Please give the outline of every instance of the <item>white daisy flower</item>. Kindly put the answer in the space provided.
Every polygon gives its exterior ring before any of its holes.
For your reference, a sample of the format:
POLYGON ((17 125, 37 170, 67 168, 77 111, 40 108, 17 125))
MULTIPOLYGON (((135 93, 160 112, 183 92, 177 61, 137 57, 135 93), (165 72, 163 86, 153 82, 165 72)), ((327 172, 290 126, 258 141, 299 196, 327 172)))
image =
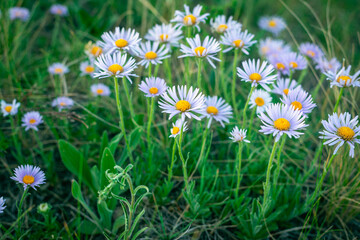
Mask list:
POLYGON ((256 40, 252 40, 254 37, 254 35, 250 33, 246 30, 243 32, 241 32, 241 29, 235 29, 237 30, 227 31, 221 38, 221 43, 226 46, 231 46, 223 51, 223 52, 227 52, 235 48, 239 49, 247 55, 249 54, 248 50, 251 46, 257 42, 256 40))
POLYGON ((286 95, 288 94, 290 90, 292 90, 296 88, 301 88, 300 84, 299 87, 297 83, 295 80, 291 80, 291 82, 289 78, 278 78, 276 82, 273 84, 274 90, 273 88, 272 92, 279 95, 286 95))
POLYGON ((91 91, 94 96, 110 96, 111 92, 109 87, 104 84, 100 83, 96 84, 91 85, 91 91))
POLYGON ((291 47, 287 44, 285 44, 283 40, 279 40, 270 38, 268 36, 268 38, 260 40, 259 43, 259 53, 261 56, 265 56, 267 57, 275 55, 275 56, 281 53, 285 52, 289 52, 291 51, 291 47))
POLYGON ((290 74, 290 70, 293 71, 298 70, 302 70, 306 68, 307 66, 307 62, 306 58, 299 54, 294 52, 291 52, 282 54, 281 55, 282 60, 285 65, 285 68, 284 73, 289 75, 290 74))
POLYGON ((139 89, 143 92, 144 92, 146 97, 153 97, 162 95, 167 89, 168 88, 166 84, 165 80, 157 77, 149 77, 151 78, 147 78, 139 84, 139 89))
POLYGON ((214 19, 210 19, 210 23, 212 31, 216 32, 220 34, 225 33, 223 32, 231 31, 236 29, 241 30, 242 24, 234 20, 232 16, 229 17, 227 21, 225 15, 219 15, 214 19))
POLYGON ((65 16, 69 15, 68 14, 68 10, 67 6, 66 6, 59 4, 53 4, 50 9, 50 13, 54 15, 65 16))
POLYGON ((188 129, 186 120, 185 123, 182 119, 178 119, 175 123, 176 124, 172 123, 172 127, 173 126, 170 130, 171 135, 168 137, 172 137, 175 138, 177 136, 181 133, 181 128, 183 132, 187 131, 188 129))
POLYGON ((5 200, 2 196, 0 199, 0 213, 4 213, 3 212, 6 207, 5 202, 6 202, 6 198, 5 200))
POLYGON ((101 55, 96 59, 95 64, 99 69, 98 72, 94 73, 94 77, 103 78, 112 77, 121 78, 125 77, 130 81, 128 82, 132 83, 130 77, 137 77, 137 75, 132 73, 133 72, 135 68, 137 68, 135 61, 132 57, 127 58, 127 54, 125 53, 115 52, 117 53, 111 54, 101 55))
POLYGON ((90 41, 85 45, 85 52, 91 59, 95 58, 99 56, 103 53, 103 47, 105 46, 103 42, 99 41, 98 41, 95 43, 94 43, 90 41))
POLYGON ((271 55, 270 55, 267 57, 270 63, 277 71, 280 77, 281 74, 285 75, 289 75, 289 70, 290 68, 284 56, 285 55, 289 53, 290 52, 282 52, 282 53, 271 55))
POLYGON ((205 100, 205 107, 202 112, 203 116, 201 117, 205 117, 209 119, 207 127, 209 129, 212 122, 212 119, 214 119, 221 124, 222 127, 225 127, 224 122, 229 124, 229 119, 232 118, 232 110, 231 106, 227 103, 226 104, 225 100, 220 97, 214 96, 213 97, 208 96, 205 100))
POLYGON ((209 13, 206 13, 202 15, 200 15, 202 9, 202 5, 197 5, 193 10, 192 12, 190 11, 189 6, 185 4, 184 7, 185 12, 183 12, 176 10, 175 13, 175 18, 170 21, 176 23, 176 27, 190 26, 194 26, 196 27, 198 31, 200 31, 200 27, 198 26, 200 22, 205 22, 209 13))
POLYGON ((37 126, 43 123, 43 119, 39 112, 35 111, 30 111, 32 112, 28 112, 23 116, 22 121, 22 126, 25 127, 25 131, 27 131, 30 129, 34 129, 32 130, 38 131, 38 130, 37 126))
POLYGON ((323 52, 318 45, 311 43, 308 42, 300 44, 299 49, 300 53, 309 57, 314 60, 315 59, 321 58, 324 54, 323 52))
POLYGON ((103 47, 104 52, 108 53, 112 53, 115 51, 119 50, 130 51, 134 51, 135 49, 138 45, 141 40, 141 38, 139 38, 139 33, 137 32, 133 29, 128 29, 122 28, 116 27, 114 32, 107 32, 102 34, 101 38, 104 42, 104 49, 103 47))
POLYGON ((26 22, 30 17, 30 13, 28 9, 27 8, 19 7, 11 7, 13 8, 9 8, 9 16, 11 20, 19 19, 24 22, 26 22))
POLYGON ((281 31, 285 29, 286 27, 285 21, 281 17, 277 16, 270 16, 272 17, 264 16, 266 17, 261 17, 259 21, 259 27, 264 30, 268 31, 276 35, 278 35, 281 31))
POLYGON ((145 39, 156 42, 158 42, 166 44, 169 49, 170 47, 171 46, 179 46, 179 40, 183 38, 182 34, 182 30, 180 28, 172 26, 171 24, 164 24, 160 25, 156 25, 151 29, 148 32, 145 36, 145 39))
POLYGON ((247 130, 245 129, 239 129, 236 125, 230 133, 231 137, 229 138, 234 142, 243 142, 250 143, 250 141, 245 139, 246 138, 246 134, 247 130))
POLYGON ((319 58, 315 60, 316 64, 315 68, 318 69, 324 74, 327 72, 335 72, 342 67, 340 63, 336 58, 331 58, 333 59, 328 60, 325 58, 319 58))
POLYGON ((63 96, 61 97, 59 97, 53 100, 52 105, 52 107, 58 107, 59 112, 63 109, 68 109, 72 107, 74 103, 74 102, 71 98, 63 96))
POLYGON ((306 117, 298 110, 296 110, 291 106, 286 105, 277 103, 278 104, 273 104, 269 105, 263 113, 260 113, 259 117, 263 124, 260 131, 265 134, 272 134, 275 138, 276 143, 284 133, 291 138, 293 137, 298 138, 304 133, 298 132, 308 126, 304 121, 306 117))
POLYGON ((185 54, 180 56, 177 58, 189 57, 193 57, 193 56, 202 58, 206 58, 210 64, 213 68, 217 68, 211 60, 220 61, 220 59, 216 58, 215 55, 221 50, 219 42, 214 38, 207 36, 205 38, 203 42, 202 43, 199 34, 198 34, 193 38, 188 38, 186 39, 190 47, 188 47, 182 44, 180 50, 180 51, 185 54))
POLYGON ((137 56, 143 59, 141 61, 136 64, 140 65, 145 66, 147 69, 150 63, 153 65, 161 64, 162 62, 161 60, 171 57, 168 55, 169 49, 164 45, 163 44, 160 48, 159 46, 159 42, 152 42, 148 41, 145 43, 140 43, 140 45, 136 48, 137 56))
POLYGON ((341 115, 339 117, 336 112, 329 116, 328 121, 322 120, 322 123, 325 129, 325 130, 320 132, 321 136, 319 137, 322 139, 326 139, 325 145, 334 146, 332 145, 338 144, 335 149, 333 154, 335 154, 341 146, 345 143, 349 144, 350 150, 349 154, 353 159, 354 155, 355 143, 360 144, 360 139, 358 138, 360 134, 360 126, 356 126, 358 123, 358 116, 352 119, 351 118, 351 114, 347 112, 339 114, 341 115))
POLYGON ((323 73, 327 76, 327 80, 331 81, 330 86, 331 87, 335 86, 340 87, 349 87, 351 86, 356 87, 360 87, 360 70, 355 73, 354 75, 350 75, 351 67, 351 65, 347 67, 348 68, 343 67, 338 71, 334 72, 330 71, 331 72, 327 72, 323 73))
POLYGON ((64 64, 60 63, 55 63, 51 65, 48 68, 49 73, 53 75, 61 75, 65 74, 69 72, 69 68, 64 64))
POLYGON ((1 100, 1 110, 3 114, 4 118, 5 117, 9 115, 16 115, 21 104, 18 101, 17 103, 15 98, 11 104, 6 103, 4 100, 1 100))
POLYGON ((247 82, 251 82, 253 87, 254 86, 261 85, 265 90, 270 91, 270 88, 266 85, 268 84, 272 84, 274 80, 275 82, 276 76, 277 75, 270 75, 272 74, 274 70, 273 66, 269 65, 268 65, 266 61, 260 62, 259 58, 255 63, 255 59, 250 59, 247 61, 243 61, 242 64, 243 69, 242 69, 238 67, 237 69, 237 73, 241 80, 247 82))
POLYGON ((286 105, 292 106, 297 110, 298 110, 306 116, 308 114, 316 107, 316 104, 314 103, 312 98, 310 94, 304 90, 300 89, 301 88, 297 88, 293 90, 290 90, 288 94, 282 96, 284 97, 280 100, 286 105))
POLYGON ((88 61, 83 61, 85 62, 81 62, 80 66, 81 76, 87 75, 92 76, 94 75, 95 71, 95 67, 93 63, 94 62, 88 61))
POLYGON ((272 98, 269 93, 265 91, 260 89, 256 89, 251 96, 250 99, 249 104, 250 102, 250 107, 251 109, 255 107, 256 107, 256 111, 258 114, 265 111, 266 107, 270 105, 272 100, 272 98))
POLYGON ((169 119, 178 114, 182 115, 181 116, 182 120, 185 120, 185 117, 192 118, 198 120, 202 119, 196 114, 200 114, 206 106, 204 96, 197 87, 194 91, 192 86, 187 91, 187 86, 176 86, 178 87, 173 86, 172 88, 168 88, 166 92, 162 94, 162 97, 158 105, 164 110, 161 112, 170 113, 169 119))

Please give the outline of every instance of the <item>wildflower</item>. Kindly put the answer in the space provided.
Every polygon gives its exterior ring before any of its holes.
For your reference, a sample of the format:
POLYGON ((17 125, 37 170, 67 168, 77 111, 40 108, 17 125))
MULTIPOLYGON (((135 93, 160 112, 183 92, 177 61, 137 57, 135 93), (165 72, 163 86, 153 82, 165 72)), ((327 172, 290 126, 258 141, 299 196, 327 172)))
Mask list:
POLYGON ((322 123, 325 129, 325 130, 320 132, 321 136, 319 137, 322 139, 326 139, 325 145, 334 146, 332 145, 338 144, 335 149, 333 154, 336 154, 340 147, 346 143, 349 145, 350 149, 349 153, 350 157, 354 158, 354 153, 355 143, 360 144, 360 140, 358 137, 360 134, 360 126, 356 126, 358 123, 358 116, 352 119, 351 118, 351 114, 347 112, 339 114, 341 115, 339 117, 336 112, 329 116, 328 121, 322 120, 322 123))
POLYGON ((299 88, 301 89, 301 86, 296 86, 298 85, 296 81, 295 80, 291 80, 288 78, 280 78, 273 84, 274 90, 273 88, 272 92, 279 95, 288 95, 289 91, 294 89, 299 88))
POLYGON ((95 84, 91 85, 91 91, 94 96, 109 96, 111 92, 110 93, 110 88, 107 86, 101 83, 97 83, 99 84, 95 84))
POLYGON ((290 66, 289 68, 287 61, 284 56, 289 52, 283 52, 285 53, 275 54, 268 56, 268 59, 271 65, 278 71, 278 75, 281 76, 281 74, 288 75, 290 66))
POLYGON ((259 27, 264 30, 268 31, 276 35, 278 35, 281 31, 285 29, 286 25, 284 19, 278 16, 270 16, 272 17, 264 16, 266 17, 261 17, 259 21, 259 27))
POLYGON ((139 84, 139 89, 143 92, 144 92, 146 97, 153 97, 162 95, 167 89, 167 86, 165 80, 157 77, 149 77, 151 78, 147 78, 139 84))
POLYGON ((39 204, 39 205, 37 209, 39 213, 44 214, 48 213, 51 209, 51 205, 47 203, 43 203, 39 204))
POLYGON ((14 170, 14 175, 16 175, 10 178, 12 179, 23 185, 24 189, 25 189, 29 186, 36 190, 36 188, 40 185, 45 183, 45 175, 43 171, 38 167, 30 165, 21 165, 14 170))
POLYGON ((137 75, 132 73, 137 66, 136 65, 135 60, 131 57, 130 56, 128 60, 127 58, 127 54, 118 52, 117 53, 111 54, 101 55, 96 59, 95 64, 99 69, 99 72, 94 73, 94 77, 102 78, 111 77, 121 78, 125 77, 130 81, 128 82, 132 83, 130 77, 137 77, 137 75))
POLYGON ((307 60, 301 55, 297 53, 293 52, 288 52, 290 53, 285 53, 281 55, 282 58, 285 65, 284 73, 289 75, 290 73, 290 71, 301 70, 305 69, 307 66, 307 60))
POLYGON ((65 16, 69 15, 68 14, 68 10, 67 6, 66 6, 59 4, 53 4, 50 9, 50 13, 54 15, 65 16))
POLYGON ((306 42, 308 43, 304 43, 300 44, 299 49, 300 53, 309 57, 312 59, 316 59, 321 58, 324 54, 320 47, 315 44, 306 42))
POLYGON ((348 68, 342 67, 339 71, 331 72, 333 71, 327 72, 324 74, 327 76, 327 80, 331 80, 330 87, 336 86, 341 87, 349 87, 351 86, 356 87, 360 87, 360 77, 359 79, 360 74, 360 70, 355 73, 354 75, 350 75, 351 67, 351 65, 347 67, 348 68))
POLYGON ((225 15, 220 15, 215 18, 216 19, 211 19, 210 22, 211 27, 212 31, 214 31, 220 34, 230 31, 238 29, 239 30, 241 30, 242 24, 234 20, 232 16, 229 17, 227 21, 225 15))
POLYGON ((336 72, 341 66, 340 62, 335 58, 328 60, 325 58, 319 58, 315 60, 316 64, 315 68, 318 69, 324 74, 327 72, 336 72))
POLYGON ((30 13, 28 9, 27 8, 19 7, 13 7, 9 9, 9 16, 11 20, 19 19, 24 22, 26 22, 30 17, 30 13))
POLYGON ((269 38, 263 39, 259 41, 259 52, 261 56, 265 56, 267 57, 272 56, 276 56, 282 53, 289 52, 291 51, 291 47, 288 45, 283 42, 285 41, 269 38))
POLYGON ((185 4, 184 7, 185 12, 183 12, 176 10, 175 13, 175 18, 170 21, 176 23, 175 27, 181 27, 185 26, 189 27, 190 26, 194 26, 196 27, 198 31, 200 31, 200 27, 198 26, 200 22, 205 22, 209 13, 204 14, 200 15, 202 9, 202 5, 197 5, 193 10, 192 12, 190 11, 189 6, 185 4))
POLYGON ((182 115, 181 116, 182 120, 185 120, 185 117, 192 118, 197 120, 201 120, 201 118, 195 114, 201 114, 203 110, 206 107, 205 104, 204 94, 200 93, 197 87, 194 91, 192 86, 187 91, 187 86, 176 86, 178 87, 173 86, 172 88, 168 88, 166 92, 162 94, 162 97, 158 105, 164 110, 161 112, 170 113, 169 119, 178 114, 182 115))
POLYGON ((141 58, 142 60, 137 64, 144 66, 145 66, 147 69, 150 63, 154 65, 161 64, 162 62, 161 60, 171 57, 168 55, 169 49, 164 45, 163 44, 160 48, 159 46, 159 42, 154 42, 153 44, 149 41, 145 42, 147 43, 140 43, 140 45, 136 48, 137 56, 141 58))
POLYGON ((267 62, 265 61, 261 63, 259 58, 255 63, 255 59, 250 60, 250 59, 247 61, 243 61, 242 64, 243 69, 237 68, 237 72, 238 76, 243 80, 241 81, 250 82, 251 82, 253 87, 254 86, 261 85, 263 88, 269 91, 270 90, 267 84, 272 84, 272 82, 276 79, 276 75, 271 75, 274 70, 273 66, 267 64, 267 62))
POLYGON ((215 55, 221 50, 219 42, 215 39, 211 37, 211 39, 208 35, 204 40, 202 43, 198 34, 193 38, 188 38, 186 39, 190 47, 184 46, 186 45, 181 44, 181 48, 180 51, 185 54, 178 57, 180 58, 193 56, 201 58, 206 58, 213 68, 217 68, 211 60, 220 61, 220 59, 216 58, 215 55))
POLYGON ((94 64, 90 61, 83 61, 85 62, 81 62, 80 66, 81 76, 87 75, 92 76, 93 76, 95 72, 95 68, 94 64))
POLYGON ((311 112, 316 106, 310 94, 304 90, 300 88, 297 88, 293 90, 290 90, 286 96, 285 94, 281 100, 285 105, 293 106, 296 110, 298 110, 305 115, 311 113, 311 112))
POLYGON ((236 125, 230 133, 231 135, 230 139, 234 141, 232 142, 243 142, 250 143, 250 141, 245 139, 246 137, 247 130, 245 129, 239 129, 236 125))
POLYGON ((6 199, 5 201, 3 197, 1 197, 0 200, 0 213, 4 213, 3 212, 6 207, 5 203, 6 199))
POLYGON ((44 122, 43 121, 42 117, 39 112, 35 111, 30 111, 32 112, 28 112, 23 116, 22 121, 22 126, 25 127, 25 131, 27 131, 30 129, 34 129, 35 131, 39 131, 38 130, 37 126, 44 122))
POLYGON ((251 109, 255 107, 256 107, 256 112, 259 113, 264 112, 267 106, 268 106, 271 104, 272 98, 268 92, 260 89, 256 89, 253 93, 250 98, 250 107, 251 109))
POLYGON ((284 133, 290 137, 298 138, 304 133, 298 132, 308 126, 304 121, 305 117, 300 111, 295 109, 291 106, 286 105, 277 103, 278 104, 273 104, 269 105, 263 113, 260 113, 259 117, 263 124, 260 131, 265 134, 271 134, 276 137, 275 139, 276 143, 284 133))
POLYGON ((69 72, 69 68, 65 65, 61 63, 55 63, 51 65, 48 68, 49 73, 53 75, 61 75, 65 74, 69 72))
POLYGON ((221 43, 226 46, 231 46, 223 51, 227 52, 235 48, 239 49, 247 55, 249 54, 248 50, 252 45, 256 43, 256 40, 252 40, 254 37, 254 35, 250 33, 246 30, 243 32, 241 32, 241 29, 234 29, 236 30, 227 31, 221 38, 221 43))
POLYGON ((21 104, 18 101, 17 103, 15 98, 11 104, 6 103, 4 100, 1 100, 1 110, 3 114, 4 117, 10 115, 16 115, 21 104))
POLYGON ((156 42, 165 43, 169 49, 170 46, 178 46, 179 44, 179 40, 183 38, 181 29, 177 27, 175 27, 170 24, 164 24, 160 25, 156 25, 151 29, 148 32, 145 36, 146 39, 152 41, 156 42))
POLYGON ((205 100, 205 107, 202 112, 203 116, 209 119, 208 123, 207 128, 209 128, 213 119, 220 123, 222 127, 225 127, 224 122, 229 124, 229 120, 232 116, 232 110, 231 106, 227 103, 226 104, 225 100, 220 97, 215 96, 211 97, 209 95, 205 100))
POLYGON ((108 32, 104 33, 101 37, 104 42, 104 52, 108 53, 112 53, 115 51, 119 50, 131 52, 132 51, 136 48, 141 40, 141 38, 139 38, 139 33, 134 30, 135 29, 130 29, 130 28, 126 30, 125 28, 120 29, 119 27, 115 27, 115 32, 108 32))
POLYGON ((182 129, 183 133, 184 132, 188 130, 187 124, 186 120, 185 123, 183 120, 179 119, 174 123, 176 124, 172 123, 173 127, 170 130, 171 135, 168 137, 172 137, 174 138, 180 134, 182 129))
POLYGON ((74 102, 71 98, 63 96, 61 97, 59 97, 53 100, 52 105, 52 107, 58 107, 59 112, 63 109, 68 109, 72 107, 74 103, 74 102))
POLYGON ((90 41, 85 45, 85 53, 91 58, 95 58, 99 56, 103 53, 103 47, 106 45, 103 42, 99 41, 98 41, 95 43, 94 43, 90 41))

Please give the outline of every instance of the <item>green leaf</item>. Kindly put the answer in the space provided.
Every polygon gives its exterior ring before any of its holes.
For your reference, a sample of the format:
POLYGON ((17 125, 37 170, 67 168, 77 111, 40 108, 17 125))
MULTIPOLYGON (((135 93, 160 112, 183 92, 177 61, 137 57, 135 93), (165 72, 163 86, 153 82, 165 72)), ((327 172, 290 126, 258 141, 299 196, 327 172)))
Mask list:
POLYGON ((125 224, 125 217, 124 215, 116 219, 113 225, 113 226, 112 232, 115 236, 120 227, 124 226, 125 224))
POLYGON ((116 154, 115 153, 115 151, 119 143, 119 142, 123 136, 123 135, 124 134, 120 133, 118 134, 113 138, 111 140, 109 144, 109 148, 111 151, 112 155, 116 154))
POLYGON ((101 229, 98 228, 96 224, 88 220, 82 220, 80 227, 80 232, 84 234, 90 234, 88 235, 98 234, 102 233, 101 229))
POLYGON ((110 149, 109 148, 105 148, 104 152, 101 159, 100 172, 100 186, 102 190, 106 185, 110 184, 109 183, 105 176, 106 170, 110 169, 112 171, 110 172, 115 172, 114 167, 116 164, 112 153, 110 149))
POLYGON ((98 212, 100 216, 101 225, 105 228, 109 230, 111 230, 111 220, 113 212, 113 211, 108 208, 106 203, 107 202, 103 201, 101 203, 97 205, 98 209, 98 212))
MULTIPOLYGON (((103 153, 105 149, 108 145, 109 139, 108 140, 108 135, 107 131, 104 131, 102 135, 101 147, 100 148, 100 153, 99 155, 100 157, 103 156, 103 153)), ((98 166, 99 166, 100 169, 100 161, 98 166)))

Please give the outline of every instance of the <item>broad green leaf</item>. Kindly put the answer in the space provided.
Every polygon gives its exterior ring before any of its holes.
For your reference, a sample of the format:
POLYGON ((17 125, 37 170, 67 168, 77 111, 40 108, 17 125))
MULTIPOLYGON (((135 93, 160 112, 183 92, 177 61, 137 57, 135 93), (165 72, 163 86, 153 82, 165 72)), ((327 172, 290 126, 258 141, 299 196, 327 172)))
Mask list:
POLYGON ((106 170, 110 170, 111 172, 115 172, 114 167, 116 164, 112 153, 110 149, 109 148, 105 148, 101 159, 100 170, 100 186, 102 190, 106 185, 110 184, 109 183, 105 176, 106 170))
POLYGON ((123 136, 123 135, 124 134, 120 133, 118 134, 113 138, 111 140, 109 144, 109 148, 111 151, 112 155, 116 154, 115 153, 115 151, 119 143, 119 142, 123 136))
POLYGON ((101 203, 97 205, 98 211, 98 212, 100 216, 101 225, 105 228, 109 230, 111 230, 111 222, 113 211, 108 208, 106 203, 107 202, 103 201, 101 203))

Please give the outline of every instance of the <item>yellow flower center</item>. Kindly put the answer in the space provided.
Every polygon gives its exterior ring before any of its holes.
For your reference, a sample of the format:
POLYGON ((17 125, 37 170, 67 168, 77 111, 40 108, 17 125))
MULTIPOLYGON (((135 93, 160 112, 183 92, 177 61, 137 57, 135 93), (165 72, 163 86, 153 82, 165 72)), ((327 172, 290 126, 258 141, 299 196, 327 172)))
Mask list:
POLYGON ((54 72, 58 74, 63 73, 63 69, 61 68, 55 68, 54 72))
POLYGON ((249 77, 250 79, 250 80, 258 82, 259 81, 262 79, 261 75, 258 73, 252 73, 252 75, 251 73, 249 77))
POLYGON ((35 119, 31 119, 30 118, 29 123, 32 124, 36 123, 36 120, 35 119))
POLYGON ((104 92, 104 90, 102 89, 98 89, 96 90, 97 94, 103 94, 104 92))
POLYGON ((242 40, 238 39, 238 40, 233 41, 233 44, 238 48, 240 48, 244 46, 244 42, 242 40))
POLYGON ((217 27, 217 31, 221 33, 225 32, 228 28, 228 26, 226 24, 222 24, 217 27))
POLYGON ((60 102, 59 105, 62 106, 66 106, 66 103, 64 102, 60 102))
POLYGON ((289 129, 290 127, 290 123, 287 119, 283 118, 280 118, 274 121, 274 127, 279 130, 281 131, 285 131, 289 129))
POLYGON ((277 69, 280 70, 284 70, 285 69, 285 65, 282 63, 277 63, 276 66, 277 69))
POLYGON ((182 111, 180 112, 184 112, 190 109, 191 108, 191 104, 187 101, 185 100, 181 100, 177 102, 175 106, 177 110, 182 111))
POLYGON ((124 39, 119 39, 115 41, 115 45, 120 48, 124 48, 124 47, 128 46, 128 41, 127 41, 124 39))
POLYGON ((26 174, 23 178, 23 182, 26 184, 30 184, 34 183, 34 179, 35 180, 33 176, 27 175, 26 174))
POLYGON ((5 111, 9 113, 10 113, 11 109, 12 111, 12 106, 9 105, 5 107, 5 111))
POLYGON ((179 133, 180 130, 179 127, 174 126, 172 129, 172 132, 170 132, 174 135, 178 133, 179 133))
POLYGON ((291 68, 297 68, 298 66, 299 65, 295 62, 290 62, 290 64, 289 64, 291 68))
POLYGON ((269 51, 269 47, 265 46, 261 48, 262 53, 265 54, 269 51))
POLYGON ((288 95, 289 91, 289 89, 284 89, 283 91, 285 95, 288 95))
POLYGON ((99 56, 102 52, 102 48, 97 46, 94 46, 91 50, 91 54, 95 56, 99 56))
POLYGON ((167 41, 169 36, 167 35, 169 34, 162 34, 161 33, 160 38, 162 42, 166 42, 167 41))
POLYGON ((210 114, 217 115, 218 113, 218 109, 217 108, 213 106, 211 106, 207 107, 207 110, 206 110, 208 114, 210 114))
POLYGON ((145 56, 146 59, 150 59, 151 60, 156 58, 157 56, 157 54, 155 52, 151 51, 150 51, 146 53, 145 56))
POLYGON ((302 108, 302 104, 300 102, 296 101, 295 101, 290 104, 294 107, 295 110, 301 110, 302 108))
POLYGON ((62 14, 62 10, 60 9, 59 9, 55 12, 60 15, 62 14))
POLYGON ((194 15, 190 14, 191 15, 186 15, 183 20, 184 25, 189 26, 194 25, 196 22, 196 17, 194 15))
POLYGON ((114 76, 117 72, 121 72, 119 73, 123 72, 123 67, 118 64, 114 64, 110 66, 109 66, 108 70, 114 74, 114 76))
POLYGON ((355 134, 354 130, 349 127, 343 126, 339 128, 338 127, 337 134, 337 135, 343 139, 343 140, 348 141, 352 140, 355 134))
POLYGON ((345 82, 344 86, 345 84, 345 87, 348 83, 348 80, 350 84, 351 80, 352 79, 348 76, 346 76, 342 75, 344 76, 339 76, 337 79, 337 81, 338 83, 343 82, 345 82))
POLYGON ((201 46, 197 47, 194 49, 194 50, 197 56, 202 56, 203 52, 207 49, 205 47, 201 46))
POLYGON ((306 54, 312 57, 315 57, 315 52, 310 50, 309 50, 305 53, 308 53, 306 54))
POLYGON ((270 20, 268 24, 270 28, 271 27, 275 27, 277 24, 275 20, 270 20))
POLYGON ((255 100, 256 105, 259 106, 263 106, 265 103, 264 99, 260 97, 257 97, 255 100))
POLYGON ((152 94, 157 94, 158 92, 158 88, 154 87, 153 87, 149 89, 149 93, 152 94))
POLYGON ((94 68, 93 66, 88 66, 85 68, 85 72, 89 73, 93 73, 95 69, 94 68))

